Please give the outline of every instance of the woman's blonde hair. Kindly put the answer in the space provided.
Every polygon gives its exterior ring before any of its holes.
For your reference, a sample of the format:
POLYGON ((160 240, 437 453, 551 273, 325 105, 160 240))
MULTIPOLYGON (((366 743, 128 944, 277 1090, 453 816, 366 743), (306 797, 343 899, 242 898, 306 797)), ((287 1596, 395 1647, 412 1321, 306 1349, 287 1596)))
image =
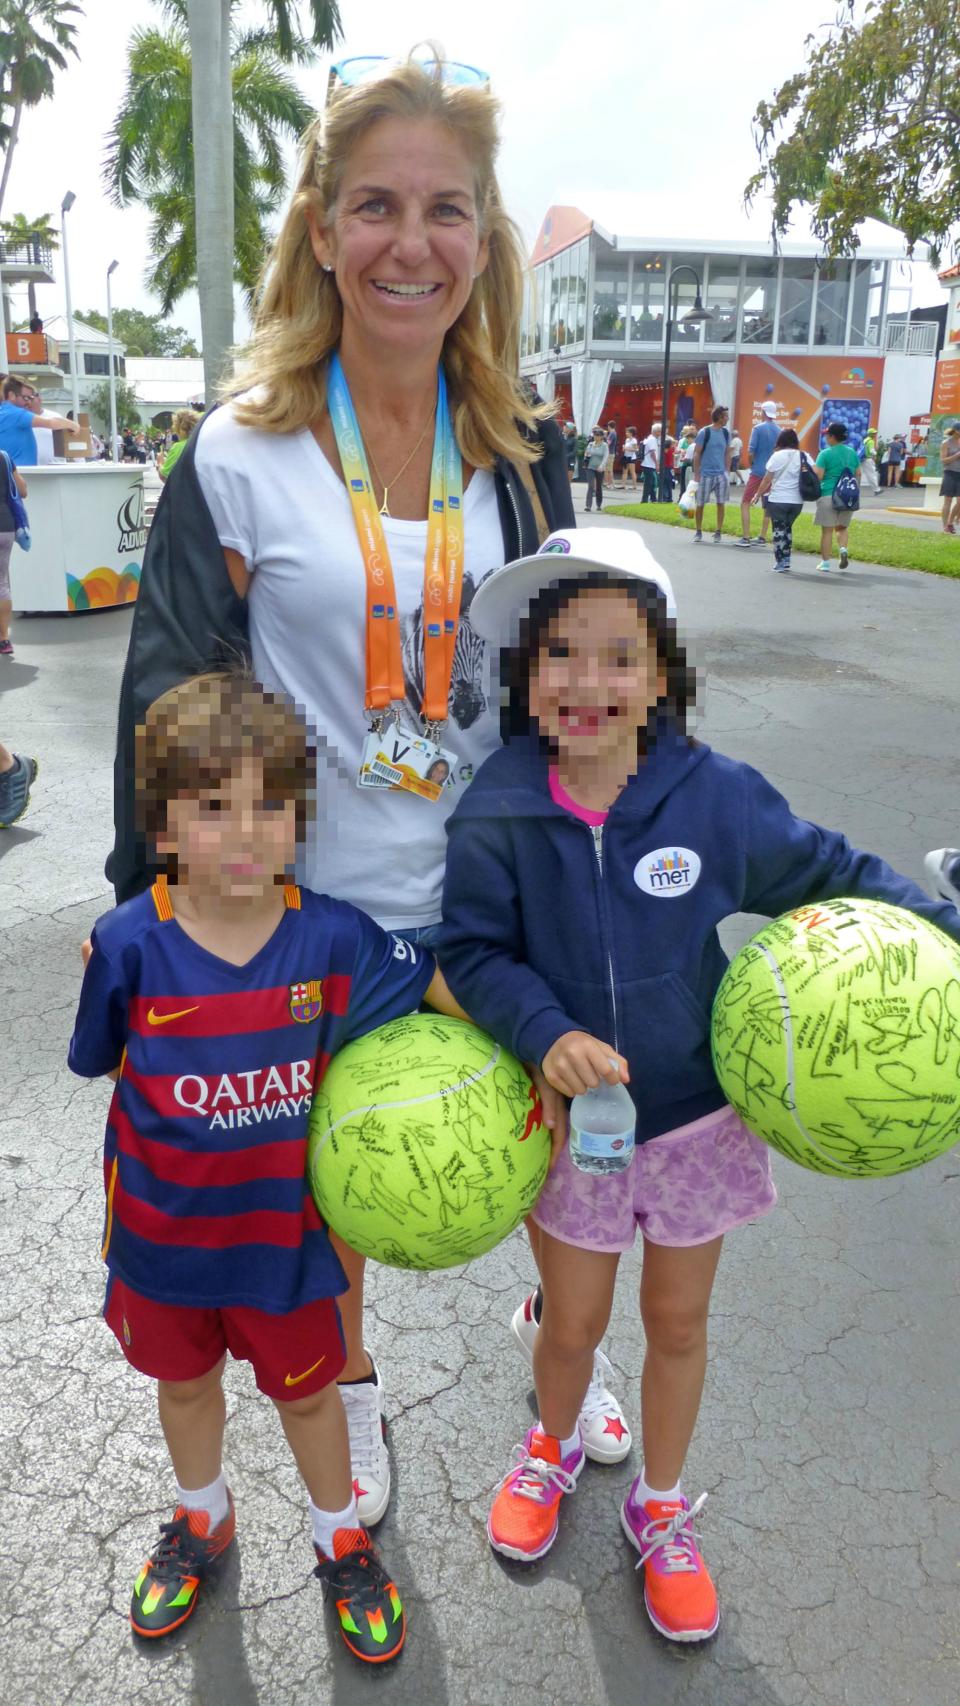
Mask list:
POLYGON ((193 410, 186 408, 175 411, 172 421, 172 429, 177 435, 180 440, 188 437, 194 429, 201 418, 200 414, 193 410))
POLYGON ((330 223, 349 155, 368 128, 387 117, 443 124, 462 145, 474 165, 480 234, 488 243, 488 261, 456 323, 446 333, 443 355, 457 440, 464 457, 475 466, 490 467, 497 452, 518 463, 539 460, 538 422, 554 413, 550 405, 534 404, 521 387, 518 364, 525 261, 520 232, 504 210, 494 167, 499 144, 499 104, 485 87, 445 84, 439 52, 435 64, 407 61, 377 80, 335 93, 324 115, 305 134, 298 187, 260 282, 252 336, 223 392, 228 397, 256 388, 233 407, 240 423, 271 432, 293 432, 318 421, 326 402, 326 360, 341 338, 342 306, 334 274, 320 269, 313 250, 306 216, 309 209, 323 226, 330 223))

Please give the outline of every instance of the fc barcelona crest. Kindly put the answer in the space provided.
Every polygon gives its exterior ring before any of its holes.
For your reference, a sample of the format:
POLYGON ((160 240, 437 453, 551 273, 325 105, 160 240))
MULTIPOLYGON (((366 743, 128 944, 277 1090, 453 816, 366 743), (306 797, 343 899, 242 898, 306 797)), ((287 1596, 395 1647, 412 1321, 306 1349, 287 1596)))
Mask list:
POLYGON ((321 1014, 323 1005, 322 990, 322 980, 294 983, 290 988, 290 1013, 295 1022, 307 1024, 315 1020, 321 1014))

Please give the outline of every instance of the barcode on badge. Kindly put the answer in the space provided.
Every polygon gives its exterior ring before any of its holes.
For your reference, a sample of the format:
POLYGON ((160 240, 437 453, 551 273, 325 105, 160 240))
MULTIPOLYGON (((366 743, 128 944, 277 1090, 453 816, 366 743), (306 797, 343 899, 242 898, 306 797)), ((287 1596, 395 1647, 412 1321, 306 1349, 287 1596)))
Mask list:
POLYGON ((378 759, 374 759, 369 766, 370 773, 382 780, 397 784, 403 780, 403 772, 385 763, 378 759))

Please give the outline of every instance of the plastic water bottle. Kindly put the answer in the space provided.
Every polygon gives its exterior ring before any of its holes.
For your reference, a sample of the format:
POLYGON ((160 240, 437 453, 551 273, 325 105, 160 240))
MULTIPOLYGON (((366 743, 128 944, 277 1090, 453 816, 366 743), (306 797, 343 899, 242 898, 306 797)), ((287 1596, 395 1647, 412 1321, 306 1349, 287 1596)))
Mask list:
POLYGON ((578 1168, 587 1174, 598 1175, 621 1172, 628 1167, 634 1153, 636 1117, 633 1102, 623 1082, 612 1084, 602 1081, 599 1086, 575 1097, 571 1103, 569 1144, 571 1157, 578 1168))

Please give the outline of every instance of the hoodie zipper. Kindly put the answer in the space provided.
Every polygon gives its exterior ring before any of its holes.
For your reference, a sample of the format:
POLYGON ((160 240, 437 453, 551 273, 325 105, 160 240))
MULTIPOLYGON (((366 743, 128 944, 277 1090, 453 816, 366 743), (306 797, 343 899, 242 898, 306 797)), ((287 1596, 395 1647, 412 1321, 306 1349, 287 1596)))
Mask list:
POLYGON ((519 508, 509 476, 505 474, 504 481, 513 511, 516 527, 517 549, 518 557, 523 555, 523 541, 521 520, 519 508))
POLYGON ((606 915, 603 852, 603 825, 588 826, 592 836, 598 871, 599 883, 599 909, 601 925, 605 938, 607 966, 612 1007, 613 1029, 613 1045, 617 1053, 621 1052, 619 1038, 616 991, 612 955, 606 915))

